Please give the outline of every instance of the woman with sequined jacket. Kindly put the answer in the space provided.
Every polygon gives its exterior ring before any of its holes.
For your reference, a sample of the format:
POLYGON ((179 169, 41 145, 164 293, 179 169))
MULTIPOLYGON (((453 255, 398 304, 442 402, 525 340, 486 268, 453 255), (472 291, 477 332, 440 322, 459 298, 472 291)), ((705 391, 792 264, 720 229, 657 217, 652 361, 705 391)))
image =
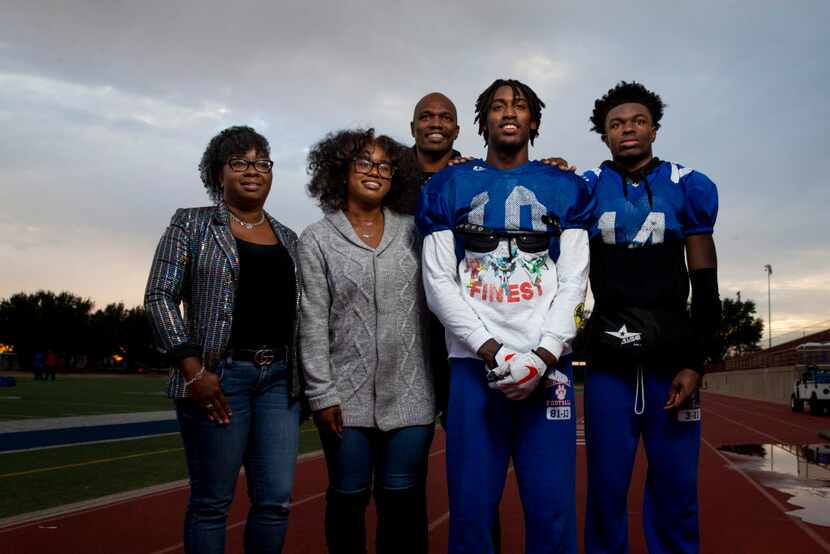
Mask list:
POLYGON ((201 178, 215 206, 177 210, 157 247, 145 294, 144 304, 152 322, 158 343, 173 362, 168 393, 174 399, 189 472, 191 492, 185 519, 184 544, 187 553, 219 553, 224 552, 226 520, 241 466, 245 466, 251 505, 245 529, 245 552, 280 552, 285 538, 299 434, 301 382, 298 369, 297 350, 301 280, 296 251, 297 235, 263 211, 273 177, 269 143, 250 127, 230 127, 211 139, 199 165, 201 178))

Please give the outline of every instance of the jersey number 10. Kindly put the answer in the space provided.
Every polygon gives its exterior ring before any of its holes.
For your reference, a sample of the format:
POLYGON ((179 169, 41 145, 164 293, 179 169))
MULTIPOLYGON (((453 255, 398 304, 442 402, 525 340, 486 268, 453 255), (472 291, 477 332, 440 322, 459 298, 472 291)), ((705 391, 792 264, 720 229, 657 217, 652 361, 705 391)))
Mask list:
MULTIPOLYGON (((547 231, 547 226, 542 220, 547 211, 544 205, 540 202, 532 191, 523 186, 516 186, 505 201, 505 215, 504 228, 510 230, 521 230, 520 219, 520 213, 523 206, 530 206, 532 231, 547 231)), ((485 191, 472 198, 467 221, 472 224, 484 226, 485 207, 490 199, 489 194, 485 191)))

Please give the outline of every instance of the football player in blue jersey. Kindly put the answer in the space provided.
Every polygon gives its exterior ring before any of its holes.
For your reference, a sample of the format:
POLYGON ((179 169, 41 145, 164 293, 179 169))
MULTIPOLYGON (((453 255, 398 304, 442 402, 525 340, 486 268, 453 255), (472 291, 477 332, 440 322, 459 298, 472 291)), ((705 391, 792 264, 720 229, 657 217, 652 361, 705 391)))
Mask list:
POLYGON ((479 96, 476 105, 476 122, 487 146, 487 158, 449 167, 436 174, 423 188, 416 221, 424 237, 422 273, 429 307, 443 323, 452 366, 447 435, 447 464, 450 507, 449 553, 493 553, 490 529, 499 504, 511 458, 517 476, 525 517, 527 553, 576 553, 575 480, 575 410, 569 354, 576 329, 574 314, 581 309, 587 287, 589 256, 588 235, 593 209, 585 181, 573 174, 528 159, 528 145, 537 137, 544 104, 530 87, 518 81, 498 79, 479 96))
POLYGON ((590 122, 610 151, 613 159, 584 174, 595 201, 595 223, 591 229, 591 285, 596 305, 585 329, 591 360, 585 380, 585 404, 588 486, 585 545, 588 554, 627 552, 627 494, 639 440, 642 436, 649 463, 642 516, 649 553, 691 553, 699 551, 697 481, 700 438, 700 412, 697 392, 707 345, 716 332, 720 315, 713 232, 718 206, 716 186, 705 175, 680 164, 658 160, 651 152, 665 107, 660 97, 640 84, 621 82, 596 102, 590 122), (691 280, 691 310, 686 310, 691 280))
MULTIPOLYGON (((461 162, 465 161, 453 146, 460 129, 457 122, 457 109, 453 102, 441 92, 432 92, 422 97, 415 105, 410 128, 415 143, 412 147, 412 153, 420 170, 419 180, 421 187, 436 173, 446 167, 454 160, 461 162)), ((430 314, 429 334, 430 338, 430 363, 432 367, 436 401, 442 428, 447 429, 447 407, 449 387, 449 364, 443 327, 434 315, 430 314)), ((413 189, 413 196, 404 200, 404 212, 414 215, 420 195, 420 189, 413 189)), ((492 532, 495 554, 499 554, 501 532, 499 518, 496 512, 492 532)), ((421 512, 426 519, 426 474, 421 483, 423 494, 419 500, 424 504, 421 512)), ((422 526, 426 533, 426 520, 422 526)))

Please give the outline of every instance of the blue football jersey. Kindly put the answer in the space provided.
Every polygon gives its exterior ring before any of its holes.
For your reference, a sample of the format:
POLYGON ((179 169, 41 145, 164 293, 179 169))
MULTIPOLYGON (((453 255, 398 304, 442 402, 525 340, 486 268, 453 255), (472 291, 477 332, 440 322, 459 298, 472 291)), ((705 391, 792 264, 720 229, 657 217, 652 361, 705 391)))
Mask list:
MULTIPOLYGON (((593 213, 593 205, 586 182, 573 174, 538 162, 529 162, 512 169, 500 170, 477 158, 461 165, 446 168, 432 177, 423 188, 417 213, 416 222, 421 233, 425 236, 440 230, 455 230, 459 224, 468 223, 482 226, 495 231, 550 231, 573 228, 590 229, 593 213)), ((550 255, 555 262, 559 255, 557 241, 551 240, 550 255)))
POLYGON ((447 329, 449 354, 453 357, 477 357, 477 349, 488 337, 495 337, 514 352, 527 352, 540 345, 558 356, 569 351, 570 341, 575 333, 574 309, 583 302, 587 284, 584 270, 588 267, 587 232, 591 224, 592 206, 586 182, 578 176, 533 161, 512 169, 500 170, 478 159, 465 164, 445 169, 430 179, 422 190, 416 222, 425 239, 423 268, 428 303, 447 329), (435 277, 443 271, 454 275, 451 281, 435 277))
POLYGON ((685 310, 689 290, 688 275, 685 263, 685 237, 696 234, 712 234, 719 208, 716 185, 703 174, 681 165, 656 159, 636 177, 626 175, 611 162, 604 162, 599 168, 587 171, 583 176, 595 201, 593 223, 591 227, 591 286, 598 305, 657 307, 685 310))
POLYGON ((603 243, 623 245, 633 248, 675 241, 682 241, 689 235, 713 232, 718 209, 718 199, 716 185, 703 174, 678 164, 658 160, 640 183, 633 182, 630 178, 625 178, 608 163, 603 163, 599 168, 587 171, 583 176, 596 200, 595 208, 595 219, 591 229, 591 238, 601 236, 603 243))

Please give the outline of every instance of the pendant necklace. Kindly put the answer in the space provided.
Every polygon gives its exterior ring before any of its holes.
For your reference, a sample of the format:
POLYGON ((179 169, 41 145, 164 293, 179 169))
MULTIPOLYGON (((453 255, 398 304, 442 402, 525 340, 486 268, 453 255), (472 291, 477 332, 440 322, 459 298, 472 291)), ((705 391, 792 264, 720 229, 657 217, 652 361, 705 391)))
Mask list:
POLYGON ((260 213, 260 218, 258 221, 250 223, 243 220, 238 217, 230 210, 228 210, 231 219, 239 225, 248 230, 253 230, 255 227, 260 225, 265 222, 265 218, 264 211, 260 213))
POLYGON ((356 231, 360 237, 368 239, 374 238, 374 228, 369 231, 373 232, 365 232, 362 230, 357 229, 358 226, 363 227, 371 227, 375 225, 376 221, 372 220, 366 220, 360 219, 356 216, 352 215, 354 221, 350 220, 355 228, 355 232, 356 231))

